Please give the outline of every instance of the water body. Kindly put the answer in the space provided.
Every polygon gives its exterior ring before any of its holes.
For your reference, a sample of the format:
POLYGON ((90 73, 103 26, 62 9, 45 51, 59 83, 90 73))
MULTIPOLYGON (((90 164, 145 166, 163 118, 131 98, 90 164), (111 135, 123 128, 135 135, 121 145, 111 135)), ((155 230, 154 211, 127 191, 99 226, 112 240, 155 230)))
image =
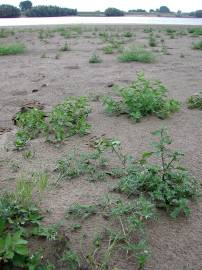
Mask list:
POLYGON ((82 24, 98 24, 102 25, 107 24, 138 24, 161 25, 189 25, 202 26, 202 18, 179 18, 157 17, 132 17, 127 16, 123 17, 80 17, 74 16, 76 17, 53 17, 31 18, 12 18, 0 19, 0 26, 23 26, 46 25, 59 25, 82 24))

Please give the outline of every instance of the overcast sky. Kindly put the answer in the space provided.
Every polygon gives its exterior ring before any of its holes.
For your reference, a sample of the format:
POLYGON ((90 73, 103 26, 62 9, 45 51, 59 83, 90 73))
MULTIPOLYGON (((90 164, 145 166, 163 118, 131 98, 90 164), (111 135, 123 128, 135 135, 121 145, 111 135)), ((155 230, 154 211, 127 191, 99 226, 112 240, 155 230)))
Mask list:
MULTIPOLYGON (((76 8, 80 11, 91 11, 100 10, 102 11, 108 7, 115 7, 124 10, 134 9, 141 8, 146 9, 146 10, 159 8, 160 6, 165 5, 169 7, 173 11, 181 10, 186 12, 187 11, 193 11, 197 10, 202 9, 202 0, 186 0, 182 1, 178 0, 143 0, 139 1, 131 0, 56 0, 32 0, 33 5, 54 5, 72 8, 76 8)), ((10 4, 18 6, 20 1, 21 0, 0 0, 0 4, 10 4)))

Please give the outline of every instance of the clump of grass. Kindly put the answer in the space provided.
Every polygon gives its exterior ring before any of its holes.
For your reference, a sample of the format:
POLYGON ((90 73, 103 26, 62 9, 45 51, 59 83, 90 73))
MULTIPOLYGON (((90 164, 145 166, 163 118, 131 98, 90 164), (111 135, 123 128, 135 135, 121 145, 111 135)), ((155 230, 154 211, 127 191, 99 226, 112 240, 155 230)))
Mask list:
POLYGON ((122 54, 118 57, 119 61, 124 62, 134 62, 132 61, 146 63, 151 63, 155 61, 155 57, 154 56, 151 52, 146 50, 142 48, 134 48, 130 49, 127 49, 123 50, 122 54))
POLYGON ((63 52, 68 51, 70 51, 71 50, 68 44, 66 42, 59 50, 63 52))
POLYGON ((68 209, 67 214, 73 216, 73 217, 82 219, 86 219, 91 216, 95 214, 96 214, 97 210, 95 205, 87 205, 76 203, 74 204, 68 209))
POLYGON ((190 28, 188 29, 188 33, 192 34, 192 36, 197 36, 202 35, 202 28, 200 27, 196 27, 194 28, 190 28))
POLYGON ((106 96, 102 98, 103 103, 108 113, 112 113, 118 115, 123 114, 127 114, 136 121, 140 121, 142 117, 152 114, 162 119, 168 118, 170 114, 179 110, 180 104, 179 102, 173 99, 168 99, 166 95, 167 90, 163 84, 159 81, 153 82, 146 80, 143 73, 138 73, 137 78, 130 86, 121 88, 116 90, 116 93, 122 98, 117 100, 117 99, 110 96, 106 96))
POLYGON ((25 52, 25 45, 23 44, 18 43, 14 43, 12 44, 4 45, 0 45, 0 56, 7 55, 14 55, 21 54, 25 52))
POLYGON ((202 50, 202 39, 201 41, 194 43, 193 44, 193 49, 202 50))
POLYGON ((0 38, 5 38, 9 36, 10 35, 14 35, 15 32, 13 30, 1 29, 0 30, 0 38))
POLYGON ((89 62, 89 63, 94 64, 103 62, 102 61, 102 59, 96 54, 94 54, 90 57, 89 62))
POLYGON ((129 31, 127 32, 126 32, 122 35, 125 37, 129 38, 133 36, 133 33, 129 31))
POLYGON ((113 46, 111 45, 109 45, 105 47, 104 46, 103 50, 105 54, 113 54, 113 46))
POLYGON ((150 47, 156 47, 157 45, 157 41, 154 35, 153 34, 152 32, 149 37, 149 43, 150 47))
POLYGON ((201 92, 198 94, 193 95, 188 98, 187 103, 189 109, 196 109, 194 108, 202 110, 202 92, 201 92))

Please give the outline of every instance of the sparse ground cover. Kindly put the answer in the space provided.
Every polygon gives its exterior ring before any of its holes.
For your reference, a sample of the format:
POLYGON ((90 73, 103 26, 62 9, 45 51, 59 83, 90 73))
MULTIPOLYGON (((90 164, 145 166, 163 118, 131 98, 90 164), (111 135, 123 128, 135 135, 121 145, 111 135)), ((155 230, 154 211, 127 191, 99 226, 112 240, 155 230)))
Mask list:
POLYGON ((202 120, 201 110, 189 110, 197 108, 201 109, 201 50, 193 50, 192 45, 200 43, 201 27, 92 26, 57 27, 0 29, 1 47, 21 43, 26 50, 25 54, 1 56, 0 143, 0 192, 0 269, 57 269, 84 270, 185 269, 201 269, 201 240, 202 207, 200 195, 201 171, 202 120), (105 106, 116 115, 111 118, 105 111, 105 106), (134 121, 121 114, 128 114, 134 121))

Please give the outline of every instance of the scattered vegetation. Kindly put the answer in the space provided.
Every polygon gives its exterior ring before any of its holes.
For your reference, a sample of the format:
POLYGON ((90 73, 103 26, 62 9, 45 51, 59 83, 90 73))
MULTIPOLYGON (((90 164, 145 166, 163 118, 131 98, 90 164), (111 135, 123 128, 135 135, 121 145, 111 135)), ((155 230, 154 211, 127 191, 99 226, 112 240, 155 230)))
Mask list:
POLYGON ((102 59, 96 54, 94 54, 90 57, 89 62, 89 63, 94 64, 103 62, 102 61, 102 59))
POLYGON ((9 55, 14 55, 21 54, 25 52, 25 45, 23 44, 18 43, 14 43, 12 44, 4 45, 0 45, 0 56, 9 55))
POLYGON ((188 98, 187 103, 189 109, 196 109, 194 108, 202 110, 202 92, 199 93, 194 95, 193 95, 188 98))
POLYGON ((150 196, 150 197, 155 203, 157 207, 165 209, 170 212, 172 217, 177 217, 181 213, 188 215, 190 211, 189 204, 190 199, 195 198, 199 195, 199 186, 195 178, 189 176, 187 169, 181 166, 179 162, 181 157, 183 154, 177 151, 173 151, 167 147, 173 142, 166 129, 163 128, 152 133, 153 135, 158 136, 159 140, 154 142, 154 151, 144 153, 140 161, 140 165, 135 166, 130 168, 131 171, 124 177, 120 181, 118 190, 129 195, 136 195, 143 192, 150 196), (148 158, 155 155, 160 158, 160 164, 151 164, 147 162, 148 158))
POLYGON ((17 149, 22 149, 26 145, 28 141, 35 138, 40 134, 45 134, 48 141, 55 142, 59 142, 63 140, 68 137, 75 135, 75 134, 84 135, 89 132, 90 126, 86 120, 91 110, 89 106, 87 98, 83 97, 72 97, 74 96, 68 98, 61 104, 56 105, 50 113, 46 121, 44 112, 36 108, 26 110, 17 114, 15 120, 16 124, 20 129, 17 131, 15 145, 17 149))
POLYGON ((149 43, 150 47, 156 47, 157 45, 157 41, 154 35, 153 34, 152 32, 149 37, 149 43))
POLYGON ((64 47, 63 45, 60 49, 60 51, 66 52, 64 51, 70 51, 70 48, 68 44, 66 43, 65 42, 64 47))
POLYGON ((138 73, 137 78, 130 86, 116 89, 116 93, 121 97, 117 99, 109 96, 103 97, 102 100, 106 110, 108 113, 117 115, 124 114, 128 114, 132 119, 136 121, 140 121, 142 117, 152 114, 162 119, 169 117, 171 113, 178 111, 180 106, 179 102, 173 99, 167 99, 166 94, 167 90, 160 81, 153 82, 146 80, 143 73, 138 73))
POLYGON ((133 48, 131 49, 127 49, 123 50, 122 54, 119 56, 119 60, 122 62, 133 62, 133 61, 146 63, 150 63, 154 62, 155 59, 152 53, 151 52, 146 50, 142 48, 133 48))

